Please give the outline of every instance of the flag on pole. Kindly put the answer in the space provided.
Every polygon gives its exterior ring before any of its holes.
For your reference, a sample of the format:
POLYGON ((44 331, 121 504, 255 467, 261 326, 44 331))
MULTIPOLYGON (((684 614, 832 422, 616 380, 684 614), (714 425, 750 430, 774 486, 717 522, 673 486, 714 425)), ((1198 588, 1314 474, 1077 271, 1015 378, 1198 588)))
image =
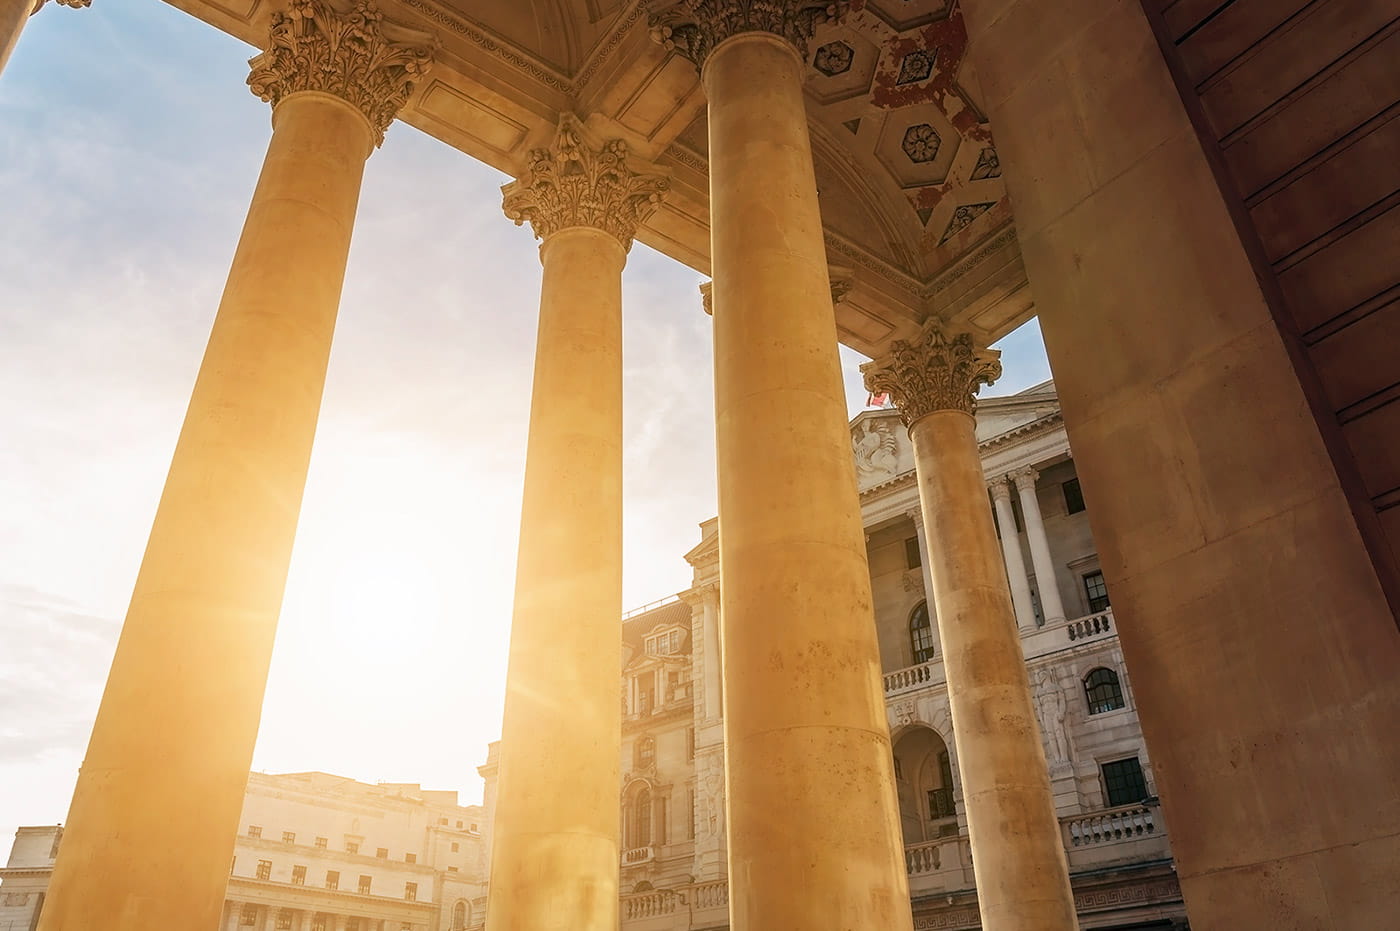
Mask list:
POLYGON ((878 393, 872 393, 868 394, 866 407, 888 408, 890 405, 890 396, 888 392, 880 392, 878 393))

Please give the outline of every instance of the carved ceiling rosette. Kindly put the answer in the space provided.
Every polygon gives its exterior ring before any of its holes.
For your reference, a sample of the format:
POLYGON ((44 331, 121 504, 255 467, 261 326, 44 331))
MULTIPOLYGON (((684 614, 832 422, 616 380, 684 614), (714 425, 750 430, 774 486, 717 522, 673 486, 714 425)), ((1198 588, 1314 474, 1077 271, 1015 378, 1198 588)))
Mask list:
POLYGON ((895 340, 886 356, 860 366, 868 392, 890 392, 906 426, 911 424, 934 411, 954 410, 972 414, 976 406, 976 392, 981 385, 991 385, 1001 374, 1000 351, 976 347, 970 334, 965 332, 949 336, 938 321, 931 319, 924 327, 920 337, 913 341, 895 340))
POLYGON ((591 227, 601 229, 616 238, 629 251, 639 225, 658 207, 670 185, 669 176, 650 165, 639 171, 629 162, 627 143, 617 138, 593 146, 585 136, 585 131, 574 116, 565 114, 562 118, 552 146, 531 150, 525 176, 502 187, 504 213, 519 226, 528 221, 539 240, 568 227, 591 227))
POLYGON ((377 145, 382 145, 384 134, 431 65, 435 39, 397 26, 397 32, 418 37, 421 41, 391 41, 385 34, 385 26, 394 30, 371 0, 354 0, 347 12, 340 12, 326 0, 289 0, 286 11, 272 13, 268 50, 249 61, 252 70, 247 81, 252 92, 275 107, 285 96, 304 91, 320 91, 340 97, 359 109, 374 128, 377 145))
POLYGON ((729 37, 746 32, 764 31, 786 38, 805 58, 808 42, 819 24, 840 20, 850 8, 849 0, 695 0, 681 0, 671 6, 653 13, 649 19, 652 38, 669 50, 674 50, 700 67, 713 48, 729 37))

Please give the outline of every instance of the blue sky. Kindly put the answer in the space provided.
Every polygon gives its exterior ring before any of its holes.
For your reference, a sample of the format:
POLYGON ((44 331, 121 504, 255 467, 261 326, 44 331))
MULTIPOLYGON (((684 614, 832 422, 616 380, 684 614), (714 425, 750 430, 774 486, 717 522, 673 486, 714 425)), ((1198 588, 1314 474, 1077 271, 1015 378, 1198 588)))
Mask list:
MULTIPOLYGON (((62 821, 190 390, 269 136, 269 109, 244 86, 252 49, 154 0, 101 0, 85 11, 50 4, 30 21, 0 84, 0 498, 0 845, 16 825, 62 821)), ((367 780, 419 782, 479 799, 478 765, 499 728, 540 271, 535 242, 500 214, 501 174, 408 127, 396 124, 368 163, 331 366, 254 763, 265 771, 320 769, 367 780)), ((625 272, 626 486, 625 604, 638 605, 689 586, 683 555, 715 508, 710 331, 695 289, 703 276, 638 245, 625 272)), ((1035 323, 1002 341, 1005 376, 994 393, 1011 393, 1049 377, 1035 323)), ((842 350, 852 412, 863 403, 855 353, 842 350)))

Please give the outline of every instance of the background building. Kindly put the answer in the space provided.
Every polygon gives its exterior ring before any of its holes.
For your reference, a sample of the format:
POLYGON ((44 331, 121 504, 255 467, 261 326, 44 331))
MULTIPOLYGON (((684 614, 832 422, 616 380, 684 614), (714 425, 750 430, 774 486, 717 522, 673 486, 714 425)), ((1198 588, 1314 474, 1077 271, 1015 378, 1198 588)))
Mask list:
MULTIPOLYGON (((1009 569, 1023 645, 1082 928, 1185 928, 1185 913, 1113 614, 1052 382, 1013 396, 983 399, 978 406, 978 440, 1009 569)), ((702 542, 685 556, 695 569, 693 588, 624 616, 622 791, 622 920, 633 931, 727 928, 727 897, 717 519, 701 524, 702 542)), ((896 410, 871 410, 851 420, 851 435, 860 487, 909 880, 917 928, 970 929, 979 927, 971 856, 937 625, 932 608, 912 449, 896 410)), ((495 792, 495 745, 482 768, 488 808, 495 792)))
MULTIPOLYGON (((424 790, 417 784, 384 783, 372 785, 320 772, 250 776, 220 931, 446 931, 479 926, 483 911, 487 852, 483 842, 484 808, 458 805, 457 792, 424 790)), ((0 930, 31 931, 37 922, 63 832, 60 826, 20 827, 6 868, 0 872, 0 930)))

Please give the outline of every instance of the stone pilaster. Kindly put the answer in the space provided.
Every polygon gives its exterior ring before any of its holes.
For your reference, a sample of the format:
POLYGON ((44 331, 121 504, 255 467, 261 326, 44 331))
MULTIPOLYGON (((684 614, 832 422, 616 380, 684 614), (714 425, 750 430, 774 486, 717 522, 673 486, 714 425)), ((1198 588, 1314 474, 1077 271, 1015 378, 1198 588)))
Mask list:
POLYGON ((248 62, 252 70, 246 82, 253 92, 276 109, 286 97, 302 92, 319 92, 334 95, 355 107, 372 126, 377 146, 381 145, 387 129, 430 66, 436 40, 386 20, 372 0, 356 0, 347 14, 338 12, 324 0, 290 0, 285 11, 272 13, 268 49, 248 62))
POLYGON ((656 41, 686 57, 698 66, 703 66, 711 51, 726 39, 747 32, 768 32, 789 41, 804 58, 808 42, 818 25, 843 18, 851 5, 847 0, 707 0, 682 0, 668 8, 658 9, 650 18, 651 34, 656 41))

